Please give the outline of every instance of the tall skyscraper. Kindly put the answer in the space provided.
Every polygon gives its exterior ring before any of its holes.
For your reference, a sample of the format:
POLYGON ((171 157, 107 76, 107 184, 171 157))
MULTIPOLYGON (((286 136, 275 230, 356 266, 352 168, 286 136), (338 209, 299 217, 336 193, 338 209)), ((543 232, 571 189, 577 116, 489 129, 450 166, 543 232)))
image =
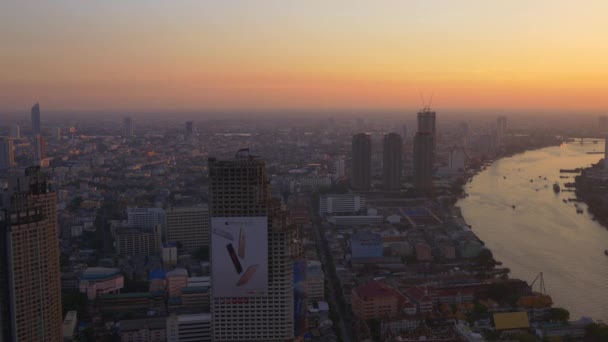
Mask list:
POLYGON ((504 134, 507 130, 507 117, 503 116, 499 116, 497 119, 497 130, 499 133, 500 134, 504 134))
POLYGON ((385 133, 381 132, 375 132, 370 134, 371 142, 371 178, 381 178, 383 173, 383 142, 385 133))
POLYGON ((408 136, 408 128, 407 124, 404 124, 402 127, 402 141, 405 142, 407 140, 408 136))
POLYGON ((287 223, 287 213, 281 209, 280 200, 272 198, 264 162, 249 154, 249 150, 240 150, 232 160, 209 159, 211 231, 212 301, 213 331, 214 341, 285 341, 294 338, 293 281, 293 260, 296 229, 287 223))
POLYGON ((40 134, 41 132, 41 124, 40 111, 40 107, 39 103, 36 103, 31 109, 31 123, 32 135, 36 136, 40 134))
POLYGON ((130 117, 126 117, 125 119, 124 117, 123 124, 124 136, 128 137, 132 137, 134 133, 132 118, 130 117))
POLYGON ((43 136, 38 134, 35 138, 33 146, 34 150, 34 158, 36 161, 40 161, 46 158, 47 158, 47 147, 46 142, 43 136))
POLYGON ((432 133, 428 132, 418 132, 414 138, 414 149, 413 154, 414 164, 413 173, 415 186, 419 191, 430 194, 432 187, 432 182, 434 158, 434 151, 432 133))
POLYGON ((414 139, 414 149, 413 153, 414 165, 413 172, 415 185, 417 189, 428 194, 432 189, 432 182, 433 168, 437 138, 436 129, 436 113, 429 108, 431 107, 425 107, 417 114, 418 126, 418 130, 414 139))
POLYGON ((0 199, 1 214, 0 222, 0 341, 62 341, 61 272, 60 274, 56 194, 50 190, 39 167, 26 168, 23 174, 16 175, 9 179, 8 188, 3 190, 0 199))
POLYGON ((426 133, 430 133, 431 136, 434 142, 433 143, 434 147, 436 144, 436 113, 428 107, 424 107, 421 111, 417 113, 418 131, 416 132, 426 133))
POLYGON ((192 121, 187 121, 185 125, 186 134, 184 135, 189 138, 193 136, 194 134, 194 122, 192 121))
POLYGON ((183 249, 192 252, 203 246, 209 246, 209 210, 207 206, 177 207, 172 207, 166 210, 166 219, 167 241, 179 243, 183 249))
POLYGON ((396 133, 390 133, 384 136, 383 145, 383 188, 386 190, 391 190, 395 191, 401 189, 402 159, 402 139, 400 135, 396 133))
POLYGON ((15 139, 19 139, 20 137, 20 126, 16 124, 14 124, 10 126, 9 133, 9 137, 15 139))
POLYGON ((505 137, 507 130, 507 117, 503 116, 499 116, 497 119, 496 134, 497 145, 500 146, 504 144, 505 142, 505 137))
POLYGON ((12 139, 8 138, 0 138, 0 170, 4 170, 9 168, 15 165, 14 154, 14 148, 12 139))
POLYGON ((372 151, 371 142, 371 138, 368 134, 360 133, 353 136, 352 141, 352 159, 351 182, 352 189, 362 191, 370 190, 371 185, 371 157, 372 151))

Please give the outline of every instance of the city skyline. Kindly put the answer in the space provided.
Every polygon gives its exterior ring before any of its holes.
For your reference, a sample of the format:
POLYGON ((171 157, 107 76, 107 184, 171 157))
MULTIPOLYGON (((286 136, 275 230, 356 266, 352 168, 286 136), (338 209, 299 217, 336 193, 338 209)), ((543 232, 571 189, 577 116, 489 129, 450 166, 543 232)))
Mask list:
POLYGON ((420 107, 420 91, 427 96, 435 94, 433 106, 452 109, 476 109, 597 111, 608 107, 602 81, 608 72, 607 51, 600 38, 608 29, 602 14, 608 10, 608 4, 600 1, 585 2, 585 6, 564 1, 489 3, 484 1, 446 2, 439 1, 385 2, 378 3, 348 2, 285 4, 272 1, 254 4, 182 2, 178 5, 161 2, 133 2, 119 6, 104 3, 70 4, 50 0, 34 7, 10 0, 3 6, 0 38, 7 43, 5 53, 0 59, 4 66, 0 83, 0 111, 11 111, 29 107, 38 100, 50 111, 72 110, 151 111, 187 110, 372 109, 415 108, 420 107))

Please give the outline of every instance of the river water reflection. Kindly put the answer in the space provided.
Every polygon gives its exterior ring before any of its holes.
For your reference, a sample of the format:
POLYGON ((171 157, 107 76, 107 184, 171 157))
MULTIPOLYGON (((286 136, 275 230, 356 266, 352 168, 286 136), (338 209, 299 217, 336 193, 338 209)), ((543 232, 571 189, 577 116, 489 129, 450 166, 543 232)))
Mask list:
POLYGON ((573 143, 528 152, 499 160, 476 176, 465 188, 470 197, 458 201, 464 217, 476 233, 494 253, 495 258, 511 269, 511 277, 518 278, 531 282, 539 272, 543 272, 546 288, 556 305, 564 307, 570 311, 572 320, 583 316, 608 321, 608 257, 603 254, 608 247, 608 230, 593 220, 587 212, 584 204, 577 205, 585 210, 584 214, 577 214, 574 202, 564 203, 562 199, 575 198, 574 193, 563 191, 556 194, 553 190, 553 184, 558 180, 564 190, 564 182, 574 182, 573 174, 560 174, 571 178, 560 178, 559 169, 568 169, 587 166, 600 160, 604 155, 586 153, 594 151, 603 151, 604 143, 600 140, 596 145, 590 141, 583 144, 573 143))

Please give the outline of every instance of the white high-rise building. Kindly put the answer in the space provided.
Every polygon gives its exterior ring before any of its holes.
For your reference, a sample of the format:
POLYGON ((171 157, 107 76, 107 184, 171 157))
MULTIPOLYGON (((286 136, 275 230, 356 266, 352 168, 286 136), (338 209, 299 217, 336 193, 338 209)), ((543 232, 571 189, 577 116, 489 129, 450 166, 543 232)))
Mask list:
POLYGON ((297 252, 297 230, 287 222, 288 215, 281 207, 280 200, 272 198, 264 162, 249 154, 249 150, 240 150, 233 160, 209 159, 211 231, 211 248, 213 341, 285 341, 294 339, 294 257, 297 252))
POLYGON ((356 194, 350 193, 348 194, 332 194, 322 195, 320 198, 319 214, 322 216, 327 215, 336 215, 355 214, 366 210, 366 198, 356 194))

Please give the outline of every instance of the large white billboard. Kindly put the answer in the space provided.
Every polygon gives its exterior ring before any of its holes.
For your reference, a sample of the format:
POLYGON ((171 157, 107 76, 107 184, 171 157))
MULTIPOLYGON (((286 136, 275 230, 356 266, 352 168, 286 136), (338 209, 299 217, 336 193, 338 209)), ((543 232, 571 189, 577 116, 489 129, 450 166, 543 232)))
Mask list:
POLYGON ((211 222, 211 252, 213 297, 242 297, 263 296, 267 294, 268 286, 268 256, 267 217, 212 217, 211 222))

